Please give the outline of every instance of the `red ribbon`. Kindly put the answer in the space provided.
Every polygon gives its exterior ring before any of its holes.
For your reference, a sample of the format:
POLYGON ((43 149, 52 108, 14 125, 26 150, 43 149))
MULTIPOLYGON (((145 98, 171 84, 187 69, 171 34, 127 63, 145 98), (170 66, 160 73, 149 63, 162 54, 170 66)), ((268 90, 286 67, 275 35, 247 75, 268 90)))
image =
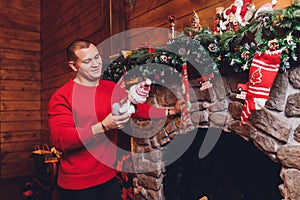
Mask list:
POLYGON ((137 49, 143 49, 147 48, 149 53, 156 53, 156 49, 148 42, 146 42, 142 44, 137 46, 137 49))

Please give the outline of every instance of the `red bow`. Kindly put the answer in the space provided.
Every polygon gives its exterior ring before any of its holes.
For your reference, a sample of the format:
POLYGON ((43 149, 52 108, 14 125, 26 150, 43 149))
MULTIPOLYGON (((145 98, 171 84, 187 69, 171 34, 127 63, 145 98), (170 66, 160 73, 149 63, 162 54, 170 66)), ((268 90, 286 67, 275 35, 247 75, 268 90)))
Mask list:
POLYGON ((132 187, 127 188, 125 187, 122 188, 122 192, 121 196, 122 200, 132 200, 133 198, 133 191, 132 187))
POLYGON ((142 44, 137 46, 137 49, 143 49, 148 48, 148 52, 151 53, 156 53, 156 49, 148 42, 146 42, 142 44))

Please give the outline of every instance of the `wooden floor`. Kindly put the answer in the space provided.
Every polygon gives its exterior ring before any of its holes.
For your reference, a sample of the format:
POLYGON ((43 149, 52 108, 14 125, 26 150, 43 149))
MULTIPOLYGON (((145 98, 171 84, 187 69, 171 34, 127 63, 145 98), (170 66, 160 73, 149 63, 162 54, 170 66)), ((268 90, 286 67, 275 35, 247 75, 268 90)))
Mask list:
POLYGON ((22 193, 25 187, 25 183, 33 179, 30 177, 20 177, 18 178, 8 179, 0 180, 0 199, 3 200, 23 200, 25 199, 22 193))

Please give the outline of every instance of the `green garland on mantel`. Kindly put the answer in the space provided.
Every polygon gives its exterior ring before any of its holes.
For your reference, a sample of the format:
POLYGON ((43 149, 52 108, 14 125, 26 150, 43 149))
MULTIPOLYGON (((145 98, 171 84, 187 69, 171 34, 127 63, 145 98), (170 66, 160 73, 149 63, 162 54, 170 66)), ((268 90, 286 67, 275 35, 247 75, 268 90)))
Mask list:
POLYGON ((199 40, 202 45, 211 53, 211 46, 218 50, 215 54, 211 54, 217 64, 219 69, 222 67, 228 67, 233 68, 235 72, 238 72, 248 70, 254 55, 257 51, 263 52, 269 48, 271 42, 277 42, 277 49, 283 49, 281 57, 281 65, 280 71, 283 72, 292 67, 291 63, 297 62, 297 47, 299 47, 300 41, 300 5, 298 0, 295 0, 294 4, 284 9, 277 9, 271 12, 265 12, 259 13, 257 17, 253 19, 244 27, 239 27, 238 31, 234 32, 232 31, 228 31, 222 34, 213 35, 208 29, 203 29, 197 32, 189 28, 184 29, 193 33, 194 39, 199 40), (228 65, 221 65, 225 62, 228 65))
POLYGON ((165 82, 169 77, 164 75, 171 75, 176 71, 181 72, 183 63, 186 62, 191 66, 200 66, 200 76, 208 76, 212 73, 218 73, 221 71, 238 72, 247 71, 251 64, 253 56, 257 52, 263 52, 269 48, 271 43, 276 43, 278 49, 282 49, 281 59, 280 72, 287 72, 285 71, 300 64, 298 60, 300 40, 300 5, 299 0, 295 0, 294 3, 285 9, 277 9, 271 12, 261 12, 256 18, 251 20, 245 27, 240 27, 236 32, 228 31, 221 34, 214 34, 206 27, 201 28, 198 32, 190 28, 185 28, 183 32, 173 40, 168 42, 166 49, 161 49, 148 44, 136 50, 132 51, 130 55, 126 56, 120 56, 111 63, 107 67, 103 74, 103 78, 112 80, 116 82, 126 73, 135 68, 140 72, 140 77, 147 77, 160 82, 165 82), (161 69, 151 65, 138 69, 139 66, 151 63, 155 63, 170 66, 167 68, 161 69))

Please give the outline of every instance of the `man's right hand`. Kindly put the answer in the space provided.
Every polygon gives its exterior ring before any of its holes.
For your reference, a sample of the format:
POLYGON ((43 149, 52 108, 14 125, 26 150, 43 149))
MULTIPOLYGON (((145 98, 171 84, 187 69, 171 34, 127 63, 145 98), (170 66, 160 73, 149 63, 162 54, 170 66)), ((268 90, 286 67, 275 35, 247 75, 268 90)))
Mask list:
POLYGON ((116 129, 120 129, 124 128, 125 125, 129 120, 131 116, 130 114, 126 113, 125 113, 121 115, 112 115, 112 113, 110 113, 101 123, 105 126, 107 130, 116 129))

